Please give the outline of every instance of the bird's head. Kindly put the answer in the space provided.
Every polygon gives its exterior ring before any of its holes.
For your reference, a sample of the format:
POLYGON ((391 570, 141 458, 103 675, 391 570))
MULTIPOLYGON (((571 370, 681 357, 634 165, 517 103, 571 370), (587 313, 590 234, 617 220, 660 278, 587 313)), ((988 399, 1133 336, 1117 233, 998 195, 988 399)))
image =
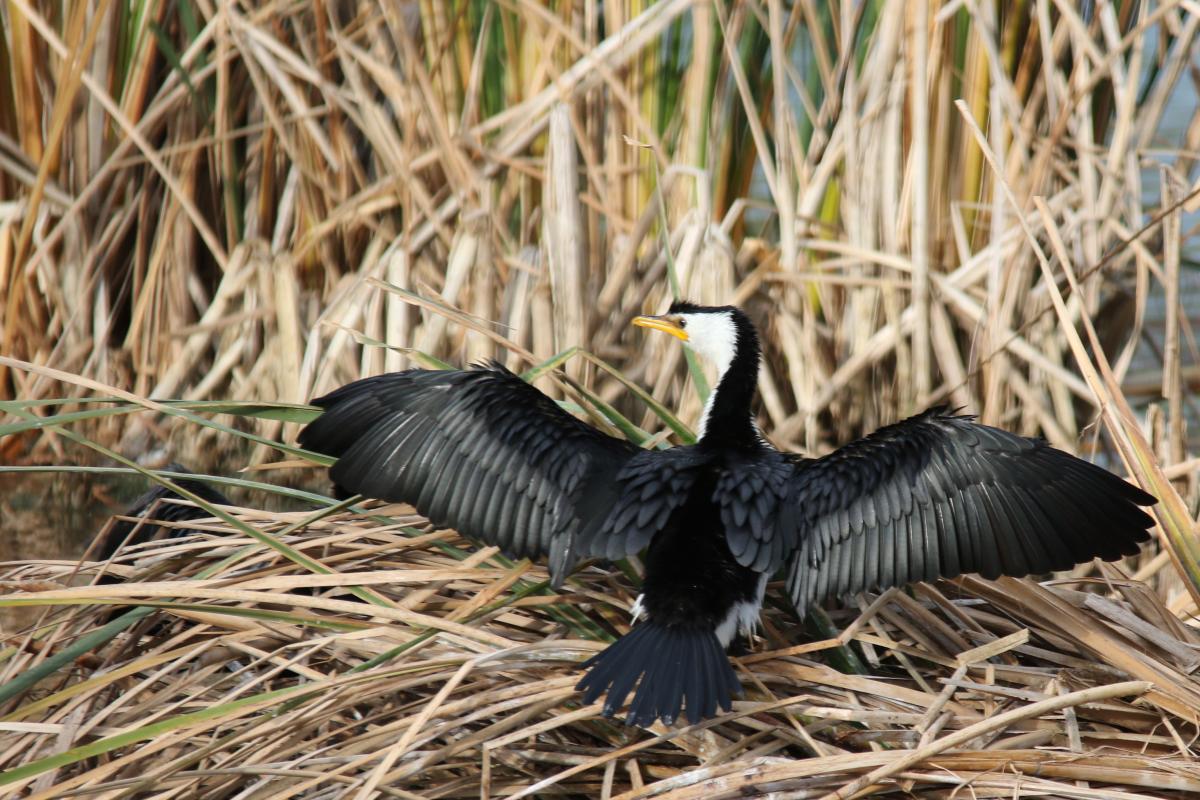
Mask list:
POLYGON ((715 364, 719 375, 723 375, 741 350, 757 361, 758 353, 757 335, 750 320, 739 308, 732 306, 701 306, 685 301, 675 301, 665 314, 657 316, 639 316, 632 321, 635 325, 665 332, 680 339, 699 355, 715 364))

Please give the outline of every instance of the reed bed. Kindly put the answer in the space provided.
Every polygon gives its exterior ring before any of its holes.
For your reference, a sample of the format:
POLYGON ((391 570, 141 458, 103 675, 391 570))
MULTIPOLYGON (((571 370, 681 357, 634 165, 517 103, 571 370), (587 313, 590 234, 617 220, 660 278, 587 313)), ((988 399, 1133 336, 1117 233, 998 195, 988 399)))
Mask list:
POLYGON ((755 792, 801 797, 881 795, 1127 797, 1196 795, 1196 615, 1200 609, 1196 442, 1187 432, 1200 356, 1188 293, 1195 271, 1199 111, 1192 105, 1171 139, 1165 119, 1192 66, 1200 20, 1187 2, 1081 4, 718 2, 603 3, 69 3, 58 13, 16 0, 0 8, 0 461, 59 467, 83 453, 168 481, 142 465, 172 457, 235 478, 254 508, 213 508, 203 536, 125 549, 112 564, 41 559, 0 566, 1 604, 32 615, 0 649, 0 789, 36 797, 735 796, 755 792), (602 428, 649 446, 689 439, 704 381, 678 348, 628 328, 634 314, 660 311, 673 294, 746 307, 764 334, 759 426, 780 447, 814 454, 939 401, 1104 462, 1158 496, 1159 543, 1122 566, 1085 565, 1053 582, 970 579, 855 599, 828 619, 795 620, 776 595, 752 652, 737 661, 748 693, 732 714, 692 728, 638 732, 578 706, 576 664, 626 627, 638 565, 592 565, 555 594, 539 568, 466 547, 451 531, 423 531, 405 508, 352 513, 322 497, 264 484, 323 486, 293 442, 308 399, 363 374, 497 358, 602 428), (270 491, 315 511, 262 511, 270 491), (103 569, 119 581, 89 586, 103 569))
POLYGON ((733 797, 772 792, 798 797, 851 797, 867 786, 879 794, 992 797, 1039 795, 1085 798, 1193 796, 1200 791, 1200 772, 1191 749, 1200 721, 1200 688, 1191 675, 1200 661, 1200 638, 1145 585, 1108 564, 1094 578, 1048 582, 967 579, 857 599, 827 621, 832 638, 804 630, 775 591, 753 650, 734 660, 747 692, 730 713, 699 725, 642 731, 605 718, 573 692, 578 663, 626 628, 636 590, 628 579, 596 564, 578 572, 561 592, 550 591, 544 570, 471 547, 450 531, 428 531, 402 506, 368 514, 293 515, 229 508, 239 521, 283 542, 331 571, 317 576, 221 520, 191 523, 202 535, 133 548, 110 563, 39 563, 8 570, 6 602, 36 604, 43 616, 4 652, 6 681, 27 674, 97 630, 135 616, 126 628, 54 673, 5 709, 0 785, 25 797, 523 797, 733 797), (71 586, 103 572, 121 579, 108 585, 71 586), (296 522, 307 523, 297 533, 278 535, 296 522))
MULTIPOLYGON (((673 349, 627 329, 632 315, 662 309, 673 288, 697 300, 746 304, 765 328, 769 367, 761 380, 763 425, 781 445, 820 450, 931 403, 946 400, 1062 446, 1078 442, 1097 406, 1065 342, 1035 250, 1055 228, 1082 284, 1075 295, 1052 265, 1074 327, 1088 313, 1119 379, 1136 378, 1143 396, 1147 375, 1128 376, 1153 289, 1177 292, 1195 264, 1194 117, 1181 116, 1182 142, 1163 141, 1164 117, 1193 53, 1198 20, 1181 3, 1097 5, 1086 19, 1066 4, 1037 3, 998 19, 987 3, 917 9, 920 4, 710 4, 673 0, 638 9, 618 3, 548 10, 534 3, 465 3, 451 19, 438 4, 198 6, 194 15, 157 2, 133 10, 75 4, 67 19, 51 20, 20 1, 6 15, 13 94, 0 110, 0 234, 0 280, 7 301, 0 353, 147 397, 301 402, 351 378, 420 363, 421 354, 454 363, 499 356, 521 369, 577 346, 611 362, 689 420, 700 407, 673 349), (506 349, 483 333, 447 323, 437 304, 459 307, 520 347, 506 349), (422 297, 416 307, 381 283, 422 297), (48 120, 27 112, 43 103, 48 120)), ((1186 308, 1167 325, 1154 375, 1165 400, 1160 450, 1182 462, 1195 340, 1186 308)), ((31 401, 96 392, 95 384, 63 382, 8 361, 0 364, 0 397, 31 401)), ((163 444, 150 416, 93 419, 76 428, 135 454, 163 444)), ((626 391, 618 378, 572 359, 564 368, 610 401, 626 391)), ((170 445, 184 462, 212 450, 215 436, 193 429, 170 445)), ((54 436, 38 441, 34 456, 54 451, 54 436)), ((279 422, 262 422, 258 432, 278 436, 279 422)))

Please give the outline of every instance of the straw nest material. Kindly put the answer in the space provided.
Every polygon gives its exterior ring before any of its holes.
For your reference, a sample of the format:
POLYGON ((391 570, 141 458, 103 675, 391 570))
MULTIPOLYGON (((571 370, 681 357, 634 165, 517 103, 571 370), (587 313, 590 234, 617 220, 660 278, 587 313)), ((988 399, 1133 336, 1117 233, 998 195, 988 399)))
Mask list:
POLYGON ((28 677, 20 692, 5 698, 0 763, 8 789, 34 797, 518 797, 533 796, 702 798, 903 796, 1104 798, 1198 796, 1200 775, 1192 750, 1200 717, 1198 637, 1144 584, 1130 580, 1124 565, 1100 565, 1085 579, 986 581, 975 577, 852 599, 807 629, 789 611, 778 586, 769 591, 761 634, 735 663, 746 690, 732 712, 692 727, 633 729, 579 702, 577 664, 628 628, 639 564, 588 565, 555 593, 541 567, 476 549, 450 531, 430 531, 407 507, 393 506, 365 514, 279 513, 230 509, 263 537, 255 540, 220 520, 187 524, 205 533, 128 548, 110 563, 32 562, 6 568, 3 590, 26 592, 37 613, 21 635, 5 638, 3 681, 28 677), (73 660, 34 682, 55 658, 73 660))

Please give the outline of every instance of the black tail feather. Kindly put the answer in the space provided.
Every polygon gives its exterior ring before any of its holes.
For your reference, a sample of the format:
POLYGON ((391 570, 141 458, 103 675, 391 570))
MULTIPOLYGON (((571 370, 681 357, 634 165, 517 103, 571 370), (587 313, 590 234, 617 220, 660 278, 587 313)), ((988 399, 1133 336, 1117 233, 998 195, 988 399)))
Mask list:
POLYGON ((713 630, 693 627, 657 625, 651 622, 644 622, 583 665, 589 672, 576 684, 587 704, 606 694, 604 714, 611 717, 618 711, 640 678, 626 721, 630 725, 648 727, 658 720, 671 725, 683 710, 690 722, 695 723, 714 715, 718 708, 729 710, 732 706, 732 696, 741 696, 741 686, 713 630))

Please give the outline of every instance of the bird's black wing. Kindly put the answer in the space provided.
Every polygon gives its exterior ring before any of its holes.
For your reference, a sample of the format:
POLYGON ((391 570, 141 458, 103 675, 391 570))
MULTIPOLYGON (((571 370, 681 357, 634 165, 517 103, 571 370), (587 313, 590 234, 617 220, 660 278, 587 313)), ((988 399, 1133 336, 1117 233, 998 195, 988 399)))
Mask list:
MULTIPOLYGON (((183 500, 180 495, 164 486, 156 485, 132 503, 122 516, 131 517, 144 517, 145 521, 137 523, 126 520, 116 520, 97 535, 92 548, 93 557, 99 560, 106 560, 114 555, 122 544, 130 545, 143 543, 159 539, 181 537, 196 534, 194 529, 159 526, 150 521, 181 522, 211 517, 209 512, 198 506, 159 501, 166 500, 183 500)), ((232 505, 231 501, 218 490, 201 481, 182 479, 175 479, 176 484, 210 503, 220 505, 232 505)), ((169 471, 185 473, 190 471, 181 465, 173 463, 164 468, 169 471)))
POLYGON ((719 511, 729 549, 740 565, 768 575, 776 572, 795 549, 799 532, 795 524, 779 525, 779 514, 787 506, 794 470, 792 458, 767 446, 745 454, 726 454, 713 491, 713 502, 719 511))
POLYGON ((663 450, 640 450, 616 473, 612 504, 599 513, 598 519, 603 519, 603 525, 589 527, 580 537, 581 554, 617 559, 639 551, 650 543, 650 539, 665 526, 672 513, 687 500, 695 484, 698 470, 710 463, 713 456, 696 446, 682 446, 663 450))
MULTIPOLYGON (((619 536, 600 533, 609 517, 631 507, 630 495, 646 488, 655 453, 607 435, 565 413, 551 399, 497 363, 464 370, 441 371, 411 370, 356 381, 314 401, 325 412, 300 433, 301 446, 339 458, 330 471, 336 485, 372 498, 411 503, 435 524, 452 528, 469 537, 500 546, 509 556, 534 558, 548 554, 551 576, 557 586, 581 556, 621 557, 642 548, 666 518, 656 509, 675 507, 670 480, 655 482, 656 496, 623 517, 619 536)), ((658 469, 660 477, 671 469, 658 469)))
POLYGON ((788 569, 788 589, 801 615, 810 603, 830 597, 975 571, 990 579, 1002 575, 1018 576, 1064 569, 1095 557, 1109 560, 1136 553, 1154 521, 1137 506, 1153 505, 1157 499, 1101 468, 1048 446, 1044 441, 1013 435, 937 408, 881 430, 818 460, 797 460, 788 500, 780 515, 780 528, 796 531, 797 546, 788 569))

